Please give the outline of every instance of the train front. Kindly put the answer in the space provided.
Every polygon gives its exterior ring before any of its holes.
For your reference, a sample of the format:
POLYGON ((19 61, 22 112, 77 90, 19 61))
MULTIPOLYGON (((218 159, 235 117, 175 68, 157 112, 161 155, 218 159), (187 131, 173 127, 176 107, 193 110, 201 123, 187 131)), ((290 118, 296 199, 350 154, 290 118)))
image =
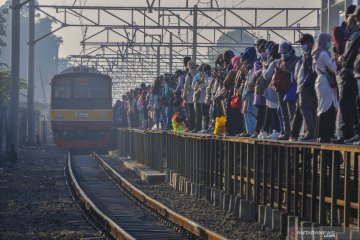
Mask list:
POLYGON ((70 68, 55 76, 51 82, 52 95, 51 100, 51 123, 54 139, 54 143, 61 148, 78 149, 106 149, 110 143, 111 137, 112 115, 112 85, 110 77, 90 68, 77 68, 70 68))

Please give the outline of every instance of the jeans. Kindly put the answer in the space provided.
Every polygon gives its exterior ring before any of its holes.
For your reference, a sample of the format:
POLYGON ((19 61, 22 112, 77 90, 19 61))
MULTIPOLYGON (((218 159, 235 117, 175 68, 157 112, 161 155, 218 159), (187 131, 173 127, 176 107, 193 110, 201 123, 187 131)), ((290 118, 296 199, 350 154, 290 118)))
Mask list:
POLYGON ((166 116, 164 108, 155 108, 155 114, 154 119, 155 117, 155 123, 157 127, 158 131, 160 128, 160 122, 163 130, 165 127, 165 122, 166 116))
POLYGON ((244 113, 244 119, 245 123, 246 131, 248 134, 251 134, 255 132, 256 122, 256 108, 253 104, 254 100, 254 93, 249 93, 245 101, 247 101, 247 108, 244 113))
POLYGON ((166 121, 165 128, 168 129, 172 129, 172 117, 174 113, 174 106, 170 105, 167 107, 166 108, 166 121))
POLYGON ((285 94, 285 92, 278 92, 279 101, 281 110, 282 117, 282 121, 284 126, 284 135, 290 136, 291 130, 290 122, 292 122, 294 116, 295 110, 296 107, 294 102, 285 102, 283 101, 285 94))

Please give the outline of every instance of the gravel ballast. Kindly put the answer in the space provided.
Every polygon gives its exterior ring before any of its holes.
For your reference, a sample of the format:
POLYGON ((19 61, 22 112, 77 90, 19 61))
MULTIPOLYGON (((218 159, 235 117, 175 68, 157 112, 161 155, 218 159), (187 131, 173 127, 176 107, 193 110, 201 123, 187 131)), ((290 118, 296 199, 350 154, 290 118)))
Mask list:
POLYGON ((101 239, 98 234, 89 224, 85 219, 71 198, 66 186, 64 177, 65 155, 65 151, 60 150, 53 145, 47 145, 40 148, 34 148, 20 149, 18 162, 13 163, 0 162, 0 239, 80 239, 84 238, 101 239))
POLYGON ((220 234, 229 239, 236 239, 243 240, 252 239, 261 240, 280 239, 280 235, 278 233, 270 231, 265 231, 261 225, 255 222, 244 222, 227 213, 219 208, 212 205, 204 199, 200 199, 175 190, 165 182, 157 185, 149 185, 141 181, 137 176, 134 171, 128 169, 123 166, 120 161, 110 157, 104 158, 112 167, 133 184, 147 194, 178 213, 200 224, 207 228, 220 234))

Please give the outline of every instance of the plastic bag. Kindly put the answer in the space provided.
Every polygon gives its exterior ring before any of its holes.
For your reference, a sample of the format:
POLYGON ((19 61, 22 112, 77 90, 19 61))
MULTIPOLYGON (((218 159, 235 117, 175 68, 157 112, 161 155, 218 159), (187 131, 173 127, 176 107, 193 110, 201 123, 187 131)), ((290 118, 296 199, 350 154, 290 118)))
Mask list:
POLYGON ((216 117, 215 122, 215 127, 214 134, 217 135, 221 135, 225 133, 226 131, 226 117, 224 116, 219 116, 221 117, 216 117))

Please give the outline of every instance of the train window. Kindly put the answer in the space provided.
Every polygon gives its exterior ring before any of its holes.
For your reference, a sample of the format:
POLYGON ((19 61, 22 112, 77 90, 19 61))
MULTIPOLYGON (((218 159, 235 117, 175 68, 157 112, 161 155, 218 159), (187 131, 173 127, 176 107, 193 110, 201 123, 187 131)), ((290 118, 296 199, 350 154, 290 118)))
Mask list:
POLYGON ((105 99, 109 98, 109 81, 103 79, 93 78, 84 79, 84 77, 80 78, 75 78, 73 82, 73 94, 74 98, 81 99, 105 99))
POLYGON ((67 99, 71 97, 71 86, 69 85, 70 81, 67 79, 61 79, 55 82, 54 91, 55 98, 62 99, 67 99))

